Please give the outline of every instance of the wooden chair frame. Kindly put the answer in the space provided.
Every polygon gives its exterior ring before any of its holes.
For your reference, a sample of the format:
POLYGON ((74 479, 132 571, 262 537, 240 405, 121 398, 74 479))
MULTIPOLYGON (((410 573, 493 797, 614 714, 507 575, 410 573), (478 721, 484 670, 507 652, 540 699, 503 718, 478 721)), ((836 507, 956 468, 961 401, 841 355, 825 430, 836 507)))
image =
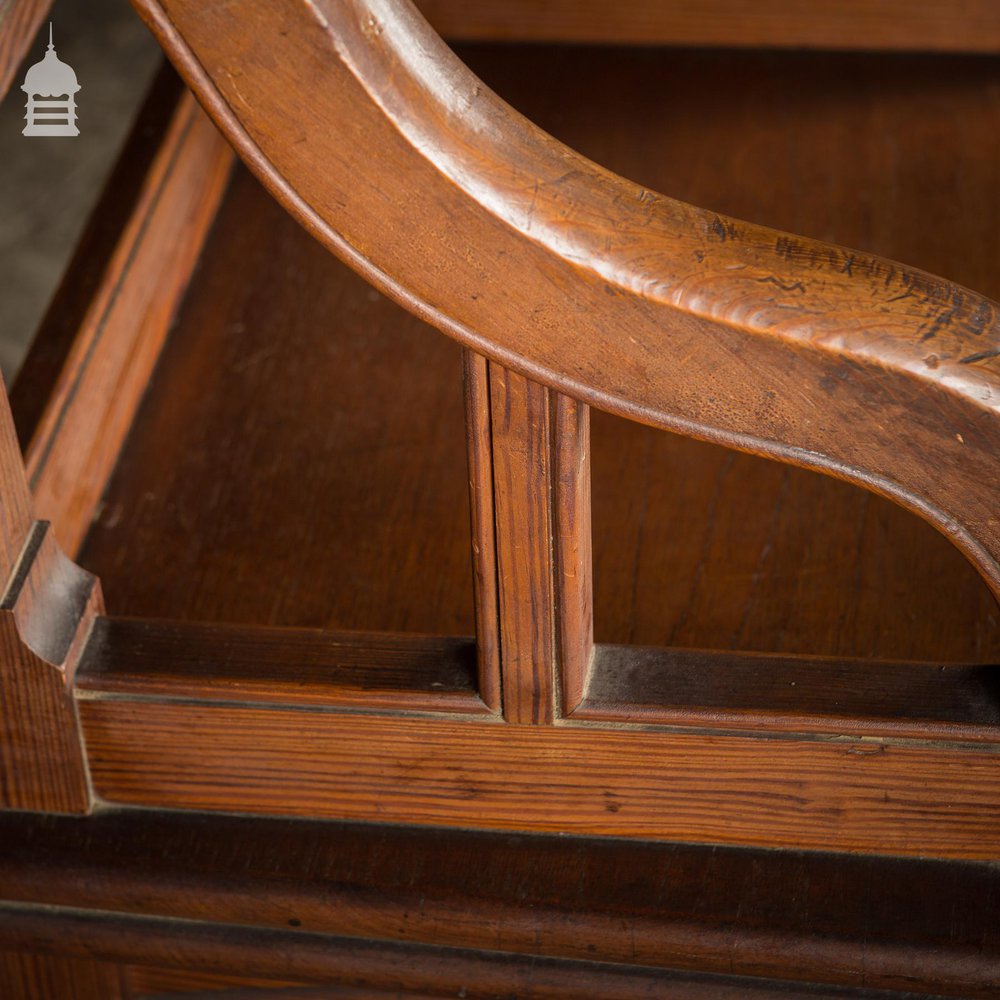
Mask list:
MULTIPOLYGON (((134 0, 219 130, 279 201, 322 243, 391 298, 463 344, 477 632, 472 639, 177 623, 105 617, 98 582, 70 562, 90 522, 227 179, 230 149, 188 95, 178 102, 118 235, 104 247, 107 266, 22 459, 7 409, 0 416, 0 570, 4 574, 0 803, 7 810, 86 815, 112 806, 623 838, 621 850, 652 851, 647 842, 683 842, 980 862, 1000 861, 1000 716, 987 670, 976 666, 871 662, 594 645, 590 544, 589 407, 844 478, 910 509, 944 532, 1000 597, 1000 306, 971 291, 901 264, 729 219, 639 188, 560 145, 502 102, 461 64, 406 1, 296 0, 204 5, 196 0, 134 0), (759 671, 777 672, 789 684, 760 691, 759 671)), ((5 920, 21 944, 77 934, 74 912, 44 916, 38 906, 100 911, 102 891, 77 881, 66 891, 4 871, 5 920)), ((87 821, 125 837, 127 818, 36 818, 5 833, 26 858, 40 837, 60 859, 87 821)), ((725 963, 703 949, 693 969, 791 978, 827 975, 833 961, 725 963)), ((259 972, 295 978, 328 973, 332 960, 300 939, 292 964, 257 963, 259 972)), ((660 950, 602 951, 602 961, 683 968, 680 945, 663 948, 663 930, 651 930, 660 950)), ((115 959, 115 917, 89 917, 96 953, 115 959)), ((966 956, 962 986, 988 991, 996 968, 966 956)), ((163 920, 195 918, 162 887, 148 887, 163 920)), ((877 983, 893 989, 904 974, 887 945, 877 983)), ((484 939, 458 932, 435 944, 482 949, 484 939)), ((218 891, 214 920, 244 923, 218 891)), ((551 960, 585 960, 551 939, 551 960)), ((121 883, 133 923, 145 904, 121 883)), ((226 954, 241 964, 253 948, 245 937, 226 954)), ((926 982, 959 981, 943 965, 926 982)), ((187 819, 156 820, 176 832, 187 819)))

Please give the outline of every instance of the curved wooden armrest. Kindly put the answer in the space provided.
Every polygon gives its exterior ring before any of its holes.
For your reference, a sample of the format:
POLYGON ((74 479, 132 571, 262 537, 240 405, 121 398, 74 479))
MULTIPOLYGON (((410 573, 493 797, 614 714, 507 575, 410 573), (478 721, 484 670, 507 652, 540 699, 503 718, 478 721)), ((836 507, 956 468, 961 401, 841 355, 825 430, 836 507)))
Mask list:
POLYGON ((857 482, 920 513, 953 538, 1000 596, 1000 333, 997 304, 937 277, 871 256, 728 219, 652 193, 597 166, 533 126, 476 79, 404 0, 133 0, 217 122, 275 196, 321 241, 385 292, 464 344, 567 394, 626 417, 816 469, 857 482))

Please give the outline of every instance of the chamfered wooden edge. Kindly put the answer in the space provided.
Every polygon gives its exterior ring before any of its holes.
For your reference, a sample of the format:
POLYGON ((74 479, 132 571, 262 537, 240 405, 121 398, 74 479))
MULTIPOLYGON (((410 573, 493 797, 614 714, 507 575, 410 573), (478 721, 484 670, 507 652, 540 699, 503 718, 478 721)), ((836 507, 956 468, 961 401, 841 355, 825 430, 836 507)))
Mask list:
POLYGON ((476 648, 474 639, 388 633, 349 632, 103 617, 95 621, 77 671, 75 687, 78 697, 156 697, 170 700, 230 702, 326 708, 385 709, 412 712, 444 712, 474 715, 490 714, 476 690, 476 648))
POLYGON ((804 6, 799 0, 759 0, 751 5, 742 0, 701 0, 689 4, 665 3, 661 0, 548 0, 544 5, 532 0, 418 0, 417 6, 439 33, 451 40, 489 40, 602 44, 679 45, 774 48, 779 47, 862 50, 897 50, 992 53, 1000 51, 1000 12, 994 0, 965 0, 961 3, 942 4, 934 0, 881 0, 847 3, 842 0, 813 0, 804 6))
POLYGON ((999 873, 995 865, 546 836, 131 810, 105 810, 86 818, 0 813, 1 941, 57 949, 95 948, 95 955, 153 963, 249 972, 291 979, 344 974, 338 939, 458 952, 487 949, 494 960, 562 960, 717 973, 854 987, 991 997, 1000 984, 999 873), (261 947, 250 965, 230 964, 235 952, 197 952, 173 946, 202 934, 209 943, 247 933, 246 943, 258 945, 280 930, 282 947, 261 947), (319 937, 334 948, 326 967, 306 967, 287 956, 306 957, 319 937), (156 931, 190 921, 182 936, 157 939, 156 931))
POLYGON ((14 81, 14 76, 26 56, 44 18, 51 6, 51 0, 1 0, 0 5, 0 99, 4 98, 14 81))
POLYGON ((995 665, 831 658, 816 656, 660 648, 597 644, 583 696, 568 717, 576 721, 653 726, 692 727, 706 730, 798 733, 1000 743, 1000 698, 995 665))
POLYGON ((323 0, 205 5, 188 0, 133 0, 206 106, 263 182, 314 235, 388 294, 444 331, 514 371, 620 415, 847 478, 914 510, 945 532, 1000 594, 1000 522, 996 503, 1000 350, 996 304, 966 289, 903 265, 721 217, 654 194, 603 170, 544 134, 499 100, 456 59, 409 4, 376 0, 323 0))
MULTIPOLYGON (((233 159, 229 146, 189 94, 181 94, 175 112, 144 177, 98 283, 92 288, 84 275, 81 281, 91 294, 45 406, 38 416, 25 451, 25 463, 37 513, 51 522, 65 552, 75 553, 88 529, 221 198, 233 159)), ((124 156, 144 160, 141 141, 131 142, 124 156)), ((168 86, 159 81, 152 88, 159 102, 168 86)), ((158 110, 149 103, 144 110, 154 118, 158 110)), ((73 261, 76 268, 85 270, 89 262, 73 261)))

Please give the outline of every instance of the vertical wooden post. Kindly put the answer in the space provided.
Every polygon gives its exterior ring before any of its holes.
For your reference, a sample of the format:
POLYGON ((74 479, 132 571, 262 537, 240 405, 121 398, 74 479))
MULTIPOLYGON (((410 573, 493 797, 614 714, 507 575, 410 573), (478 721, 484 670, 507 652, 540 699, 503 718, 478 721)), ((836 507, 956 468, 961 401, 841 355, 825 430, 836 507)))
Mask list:
POLYGON ((0 604, 0 808, 75 813, 88 811, 91 799, 82 743, 70 687, 76 662, 91 621, 103 609, 99 583, 63 556, 46 522, 33 521, 30 494, 6 396, 0 386, 0 576, 4 582, 0 604))
POLYGON ((583 699, 593 657, 593 607, 590 439, 590 407, 558 393, 555 400, 554 452, 555 462, 554 532, 556 555, 556 580, 561 691, 562 713, 569 715, 583 699))
POLYGON ((544 724, 573 709, 583 696, 593 645, 592 614, 589 442, 589 408, 491 362, 488 366, 492 440, 493 488, 503 714, 510 723, 544 724))
POLYGON ((500 652, 493 486, 493 469, 489 378, 486 359, 470 350, 464 349, 466 425, 469 477, 479 696, 493 711, 501 708, 500 652))
POLYGON ((507 721, 519 723, 549 723, 556 715, 556 655, 551 492, 552 480, 550 390, 492 362, 489 366, 493 440, 493 466, 501 646, 503 710, 507 721))

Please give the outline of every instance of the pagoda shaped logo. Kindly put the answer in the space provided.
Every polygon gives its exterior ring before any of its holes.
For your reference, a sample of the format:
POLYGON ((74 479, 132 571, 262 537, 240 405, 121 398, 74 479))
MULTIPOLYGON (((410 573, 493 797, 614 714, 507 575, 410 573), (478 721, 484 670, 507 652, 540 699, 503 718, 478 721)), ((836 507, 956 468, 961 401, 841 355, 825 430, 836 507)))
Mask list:
POLYGON ((57 57, 52 38, 52 26, 50 21, 49 28, 49 44, 43 59, 28 69, 21 89, 27 94, 26 124, 22 134, 28 136, 76 136, 80 133, 76 123, 75 95, 81 88, 73 69, 57 57))

